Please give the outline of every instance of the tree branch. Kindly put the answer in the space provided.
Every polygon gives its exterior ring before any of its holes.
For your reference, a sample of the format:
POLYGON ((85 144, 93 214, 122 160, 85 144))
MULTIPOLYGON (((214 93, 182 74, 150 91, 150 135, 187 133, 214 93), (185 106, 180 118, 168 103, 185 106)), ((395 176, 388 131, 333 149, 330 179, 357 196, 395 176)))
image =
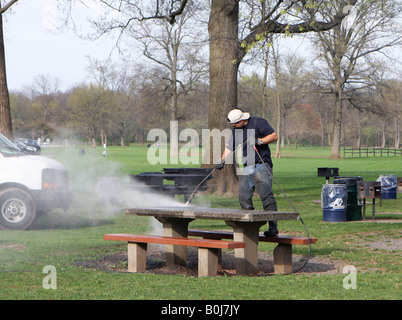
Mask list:
POLYGON ((176 20, 176 16, 177 16, 181 15, 183 11, 187 4, 188 0, 183 0, 178 10, 174 11, 170 11, 169 18, 171 18, 166 20, 168 20, 170 24, 174 24, 176 20))
MULTIPOLYGON (((314 15, 317 11, 306 8, 305 1, 301 1, 305 9, 310 13, 310 17, 309 21, 306 21, 292 25, 278 22, 278 21, 282 14, 282 12, 272 19, 272 16, 279 7, 279 5, 284 1, 278 0, 278 2, 265 18, 270 19, 264 23, 264 20, 246 36, 239 44, 239 62, 243 59, 248 50, 254 43, 258 42, 263 34, 265 39, 268 34, 276 33, 278 34, 283 33, 296 34, 310 32, 316 32, 327 31, 339 25, 349 12, 338 12, 329 22, 317 21, 315 20, 314 15)), ((297 1, 293 1, 283 10, 286 11, 292 8, 297 1)), ((350 5, 355 5, 358 0, 351 0, 350 5)))
POLYGON ((10 7, 18 1, 19 0, 12 0, 8 2, 5 6, 0 9, 0 14, 2 14, 6 12, 10 7))

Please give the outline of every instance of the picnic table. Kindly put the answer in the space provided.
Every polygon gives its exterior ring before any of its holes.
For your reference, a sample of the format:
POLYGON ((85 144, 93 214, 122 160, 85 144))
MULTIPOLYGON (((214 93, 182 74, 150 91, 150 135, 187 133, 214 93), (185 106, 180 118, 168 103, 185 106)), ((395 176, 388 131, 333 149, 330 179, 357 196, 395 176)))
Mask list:
MULTIPOLYGON (((269 211, 216 208, 204 208, 193 206, 181 206, 177 207, 155 208, 130 208, 126 209, 126 214, 137 216, 152 216, 163 224, 163 236, 168 237, 187 238, 189 233, 188 228, 189 223, 197 219, 224 220, 226 224, 233 229, 233 240, 237 242, 245 242, 245 248, 235 248, 235 266, 237 274, 254 275, 257 271, 257 265, 258 243, 260 237, 259 228, 271 220, 294 220, 299 217, 299 213, 295 212, 287 212, 269 211)), ((165 245, 166 259, 167 265, 186 265, 186 245, 165 245)))

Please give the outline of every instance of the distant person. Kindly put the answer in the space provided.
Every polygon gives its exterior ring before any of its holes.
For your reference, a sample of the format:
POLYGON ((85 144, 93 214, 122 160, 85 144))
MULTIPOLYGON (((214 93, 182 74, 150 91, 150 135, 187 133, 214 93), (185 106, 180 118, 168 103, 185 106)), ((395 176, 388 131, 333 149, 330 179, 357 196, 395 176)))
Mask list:
MULTIPOLYGON (((278 137, 276 133, 267 120, 259 117, 251 117, 249 113, 241 111, 240 109, 235 109, 230 111, 227 117, 233 128, 231 137, 222 155, 221 162, 214 167, 220 171, 224 166, 225 160, 236 148, 235 144, 243 144, 243 162, 244 168, 242 174, 239 175, 239 185, 238 192, 241 209, 254 210, 252 199, 255 190, 260 197, 265 211, 277 211, 277 204, 272 189, 272 176, 271 176, 273 166, 269 144, 276 141, 278 137), (247 146, 251 141, 255 142, 255 147, 260 156, 254 151, 254 163, 250 164, 250 157, 247 157, 247 146), (240 141, 236 141, 238 136, 234 131, 242 128, 242 135, 240 141), (270 168, 271 173, 268 172, 266 165, 270 168), (255 136, 249 136, 253 131, 255 136)), ((263 233, 267 236, 273 236, 278 234, 277 221, 269 221, 269 229, 263 233)))

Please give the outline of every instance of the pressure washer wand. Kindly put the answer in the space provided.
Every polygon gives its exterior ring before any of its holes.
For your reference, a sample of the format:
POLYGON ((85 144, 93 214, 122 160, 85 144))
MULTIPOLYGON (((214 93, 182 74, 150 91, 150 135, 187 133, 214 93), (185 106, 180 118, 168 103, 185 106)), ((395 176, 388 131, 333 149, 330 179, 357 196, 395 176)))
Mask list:
MULTIPOLYGON (((194 197, 196 192, 200 186, 201 186, 203 182, 209 178, 217 169, 216 166, 200 183, 196 186, 194 190, 189 197, 187 203, 186 201, 185 206, 188 206, 194 197)), ((225 160, 234 154, 239 148, 243 146, 246 141, 241 144, 239 144, 237 148, 236 148, 227 156, 225 160)))
POLYGON ((188 206, 194 197, 195 196, 195 192, 196 192, 200 185, 202 185, 202 183, 210 177, 217 169, 215 167, 203 180, 199 183, 189 197, 187 202, 186 202, 185 206, 188 206))

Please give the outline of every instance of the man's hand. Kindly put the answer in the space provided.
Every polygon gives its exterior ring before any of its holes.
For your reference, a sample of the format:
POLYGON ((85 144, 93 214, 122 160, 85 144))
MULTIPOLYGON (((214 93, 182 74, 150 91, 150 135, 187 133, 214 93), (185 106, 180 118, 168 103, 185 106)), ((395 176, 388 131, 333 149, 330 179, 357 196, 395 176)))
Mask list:
POLYGON ((263 143, 262 138, 257 138, 251 137, 250 139, 249 137, 247 143, 250 145, 262 145, 263 143))

